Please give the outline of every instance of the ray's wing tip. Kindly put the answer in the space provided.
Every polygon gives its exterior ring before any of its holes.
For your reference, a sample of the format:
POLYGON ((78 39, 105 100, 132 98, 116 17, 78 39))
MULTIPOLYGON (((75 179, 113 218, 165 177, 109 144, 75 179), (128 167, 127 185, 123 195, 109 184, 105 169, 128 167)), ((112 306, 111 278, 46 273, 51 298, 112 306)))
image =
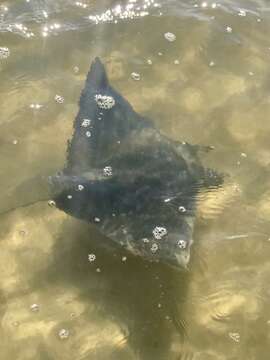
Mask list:
POLYGON ((94 60, 94 62, 97 62, 102 63, 100 57, 98 56, 96 56, 94 60))
POLYGON ((104 67, 104 66, 100 58, 101 57, 96 56, 92 62, 91 64, 91 68, 96 66, 100 66, 104 67))
POLYGON ((89 84, 90 82, 92 86, 96 88, 104 88, 108 86, 108 80, 106 70, 104 65, 99 57, 95 57, 91 64, 89 74, 88 72, 87 81, 89 84))

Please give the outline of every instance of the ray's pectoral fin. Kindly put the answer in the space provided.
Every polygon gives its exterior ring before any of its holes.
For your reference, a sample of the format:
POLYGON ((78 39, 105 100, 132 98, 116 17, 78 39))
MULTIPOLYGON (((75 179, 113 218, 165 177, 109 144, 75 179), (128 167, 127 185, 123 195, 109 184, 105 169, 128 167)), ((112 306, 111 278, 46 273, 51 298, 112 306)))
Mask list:
POLYGON ((191 175, 197 177, 202 186, 202 187, 206 188, 217 187, 221 186, 224 182, 224 180, 227 175, 216 171, 212 169, 208 168, 204 168, 201 164, 201 155, 215 149, 211 146, 197 145, 190 144, 186 142, 174 142, 176 152, 182 156, 186 162, 188 168, 191 175))
POLYGON ((151 126, 150 122, 136 113, 131 106, 109 83, 105 68, 98 57, 92 64, 86 80, 85 86, 80 97, 79 107, 79 111, 74 123, 74 132, 73 137, 69 144, 67 162, 65 172, 78 174, 82 172, 85 172, 94 167, 98 167, 107 157, 116 152, 122 140, 128 136, 132 131, 141 129, 151 126))

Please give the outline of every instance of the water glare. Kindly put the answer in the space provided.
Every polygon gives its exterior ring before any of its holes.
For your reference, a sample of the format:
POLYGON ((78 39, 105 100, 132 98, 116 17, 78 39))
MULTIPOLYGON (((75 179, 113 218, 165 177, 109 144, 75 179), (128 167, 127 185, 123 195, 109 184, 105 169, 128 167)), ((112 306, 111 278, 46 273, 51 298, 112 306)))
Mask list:
POLYGON ((269 132, 270 128, 269 62, 270 56, 270 13, 268 0, 118 0, 5 0, 0 2, 0 89, 1 111, 0 121, 1 171, 0 231, 1 359, 180 360, 269 360, 270 312, 269 308, 270 248, 269 132), (90 66, 96 57, 100 58, 107 71, 109 83, 101 71, 95 78, 97 84, 83 90, 90 66))

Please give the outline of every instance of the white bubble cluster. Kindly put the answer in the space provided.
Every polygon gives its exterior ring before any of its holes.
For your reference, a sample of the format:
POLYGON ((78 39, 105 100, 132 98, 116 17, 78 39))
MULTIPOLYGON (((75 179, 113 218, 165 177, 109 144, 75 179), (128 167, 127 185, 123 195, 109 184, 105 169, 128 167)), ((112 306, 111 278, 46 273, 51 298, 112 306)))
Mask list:
POLYGON ((236 342, 240 342, 240 334, 239 333, 235 333, 231 332, 230 331, 229 336, 232 340, 236 342))
POLYGON ((242 9, 239 9, 238 15, 242 17, 245 17, 246 15, 246 11, 242 9))
POLYGON ((68 338, 70 334, 69 331, 70 330, 65 329, 61 329, 58 333, 59 338, 62 340, 64 340, 68 338))
POLYGON ((156 226, 153 231, 153 234, 155 238, 159 240, 166 235, 167 235, 167 229, 164 227, 162 227, 156 226))
POLYGON ((0 59, 5 59, 9 57, 10 55, 10 50, 6 47, 0 47, 0 59))
POLYGON ((177 246, 181 249, 185 249, 187 247, 187 243, 186 240, 180 239, 177 244, 179 245, 177 246))
POLYGON ((90 138, 92 135, 90 131, 87 131, 85 135, 86 135, 86 137, 90 138))
POLYGON ((115 107, 115 101, 113 97, 105 95, 104 95, 99 94, 95 95, 95 100, 99 108, 109 110, 107 109, 111 109, 114 105, 115 107))
POLYGON ((107 176, 112 176, 112 167, 110 166, 106 166, 103 170, 104 175, 107 176))
POLYGON ((91 124, 91 120, 89 119, 83 119, 83 120, 81 124, 82 127, 89 127, 91 124))
POLYGON ((155 243, 154 242, 151 246, 151 252, 155 253, 155 251, 156 253, 158 249, 158 245, 155 243))
POLYGON ((30 306, 30 310, 33 312, 38 312, 39 310, 39 305, 35 303, 30 306))
POLYGON ((139 81, 141 78, 140 74, 135 72, 132 72, 131 74, 131 78, 136 81, 139 81))
POLYGON ((56 102, 61 104, 62 103, 64 102, 64 97, 63 97, 59 95, 55 95, 55 98, 54 98, 56 102))
POLYGON ((226 32, 231 33, 232 33, 232 27, 228 26, 226 28, 226 32))
POLYGON ((168 32, 164 34, 165 39, 169 41, 170 42, 174 42, 176 39, 176 35, 170 32, 168 32))
POLYGON ((96 255, 94 254, 88 254, 88 261, 90 262, 94 262, 96 259, 96 255))

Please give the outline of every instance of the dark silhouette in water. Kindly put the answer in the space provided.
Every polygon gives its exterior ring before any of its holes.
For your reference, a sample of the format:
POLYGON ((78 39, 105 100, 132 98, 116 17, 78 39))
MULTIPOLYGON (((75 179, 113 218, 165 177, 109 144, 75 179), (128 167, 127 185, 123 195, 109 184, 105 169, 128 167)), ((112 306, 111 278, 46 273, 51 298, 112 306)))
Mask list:
MULTIPOLYGON (((129 256, 124 249, 101 247, 100 243, 110 243, 110 240, 101 235, 95 228, 85 222, 77 221, 70 217, 65 220, 57 238, 52 253, 52 257, 46 268, 36 275, 33 287, 40 288, 40 283, 47 287, 56 286, 61 289, 78 289, 78 300, 84 304, 84 308, 74 325, 74 320, 64 321, 53 330, 51 336, 53 340, 59 327, 66 327, 72 332, 75 325, 77 329, 75 339, 72 335, 69 340, 70 348, 78 347, 85 342, 91 341, 86 336, 85 326, 89 329, 89 333, 98 329, 96 337, 100 339, 95 349, 86 354, 82 359, 107 360, 117 359, 164 360, 170 359, 179 360, 179 355, 175 357, 176 349, 171 349, 172 343, 176 344, 180 354, 186 348, 182 341, 187 340, 188 326, 186 322, 185 305, 188 301, 187 290, 191 275, 188 271, 176 271, 172 268, 163 264, 150 264, 139 257, 129 256), (119 333, 123 335, 116 343, 113 332, 110 336, 110 329, 113 324, 119 328, 119 333), (96 254, 96 261, 89 264, 87 257, 90 252, 96 254), (103 335, 104 326, 108 326, 107 336, 103 335), (121 261, 122 256, 127 256, 126 262, 121 261), (96 267, 100 267, 101 272, 96 272, 96 267)), ((68 348, 64 349, 60 346, 58 350, 60 358, 68 358, 68 348)))
POLYGON ((27 181, 7 193, 6 199, 1 203, 9 209, 1 211, 1 215, 17 208, 51 198, 58 208, 79 219, 95 224, 101 233, 133 254, 154 262, 161 262, 180 269, 189 264, 196 208, 196 200, 200 192, 210 187, 218 187, 222 182, 222 176, 212 170, 203 168, 198 154, 211 148, 170 140, 159 132, 150 121, 137 114, 123 97, 110 86, 105 69, 98 57, 93 63, 87 77, 85 87, 81 94, 79 112, 74 123, 74 133, 67 150, 67 162, 65 168, 55 175, 48 178, 38 176, 27 181))
POLYGON ((198 154, 201 147, 173 141, 165 137, 154 127, 150 121, 137 114, 123 97, 110 86, 105 69, 98 57, 92 64, 80 100, 80 109, 74 123, 74 134, 68 146, 66 166, 62 172, 50 177, 52 196, 58 208, 75 217, 95 224, 103 234, 131 252, 149 260, 166 263, 174 267, 186 267, 189 262, 197 196, 201 189, 220 185, 223 179, 212 170, 206 169, 201 165, 198 154))
MULTIPOLYGON (((141 360, 156 359, 160 360, 173 359, 171 346, 175 339, 175 327, 182 339, 186 331, 185 318, 185 301, 189 301, 187 294, 190 273, 173 271, 188 265, 196 207, 196 199, 200 191, 210 187, 218 187, 222 182, 222 177, 214 172, 203 167, 199 159, 199 151, 209 149, 173 141, 160 134, 150 121, 138 115, 124 98, 110 86, 103 64, 97 58, 92 65, 80 101, 80 108, 74 124, 74 134, 68 147, 67 162, 63 171, 49 178, 51 197, 58 208, 85 222, 77 222, 71 217, 66 219, 62 230, 55 243, 47 268, 36 275, 31 287, 40 289, 40 283, 49 287, 53 284, 77 286, 80 299, 84 299, 85 310, 80 317, 90 324, 93 320, 93 304, 95 314, 110 319, 126 332, 126 338, 129 346, 141 360), (89 265, 87 257, 89 253, 96 254, 96 261, 89 265), (99 235, 92 229, 91 222, 98 228, 99 235), (151 265, 142 258, 158 262, 151 265), (126 250, 140 256, 128 256, 126 250), (120 261, 124 256, 128 258, 126 262, 120 261), (97 267, 101 267, 101 273, 96 272, 97 267)), ((37 177, 20 185, 3 204, 9 203, 9 210, 35 203, 39 198, 49 199, 47 178, 37 177)), ((101 340, 100 347, 83 358, 106 359, 128 359, 125 349, 112 343, 107 349, 101 340)), ((186 357, 184 347, 179 346, 179 358, 186 357)), ((76 340, 86 341, 84 331, 76 340)), ((53 329, 52 340, 57 329, 53 329)), ((70 319, 70 329, 74 326, 70 319)))

